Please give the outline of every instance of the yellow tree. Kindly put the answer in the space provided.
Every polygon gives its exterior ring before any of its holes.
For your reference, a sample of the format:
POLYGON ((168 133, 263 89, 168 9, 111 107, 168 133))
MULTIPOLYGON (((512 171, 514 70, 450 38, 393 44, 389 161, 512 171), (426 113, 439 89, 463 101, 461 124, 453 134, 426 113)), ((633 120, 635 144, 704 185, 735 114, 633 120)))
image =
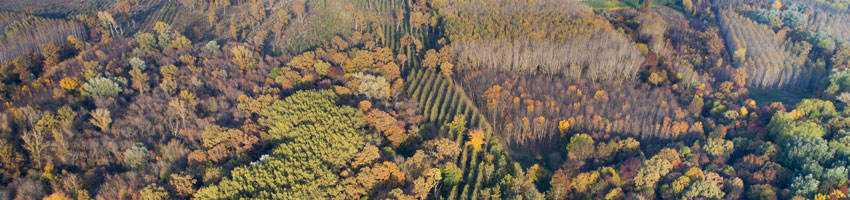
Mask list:
POLYGON ((485 143, 484 141, 485 135, 483 130, 473 130, 469 133, 470 135, 470 140, 466 142, 466 146, 471 146, 476 152, 480 151, 485 143))
POLYGON ((248 49, 243 46, 238 46, 231 49, 231 53, 233 54, 233 58, 232 62, 243 70, 249 70, 257 68, 257 63, 254 52, 248 49))

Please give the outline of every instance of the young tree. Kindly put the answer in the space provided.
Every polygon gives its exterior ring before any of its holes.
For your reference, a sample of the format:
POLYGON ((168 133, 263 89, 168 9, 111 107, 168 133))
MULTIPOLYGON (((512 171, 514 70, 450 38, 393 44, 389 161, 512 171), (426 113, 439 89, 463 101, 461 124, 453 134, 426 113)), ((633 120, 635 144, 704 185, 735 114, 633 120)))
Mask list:
POLYGON ((110 111, 106 109, 98 108, 91 113, 92 118, 90 119, 90 123, 100 128, 104 132, 109 130, 109 127, 112 122, 112 119, 110 115, 110 111))

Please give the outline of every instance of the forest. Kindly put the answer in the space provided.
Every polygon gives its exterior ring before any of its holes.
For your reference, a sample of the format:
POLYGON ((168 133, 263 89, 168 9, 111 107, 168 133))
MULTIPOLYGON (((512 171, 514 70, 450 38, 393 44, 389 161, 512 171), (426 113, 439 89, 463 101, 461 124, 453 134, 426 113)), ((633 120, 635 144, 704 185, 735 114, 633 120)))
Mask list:
POLYGON ((199 0, 30 0, 0 2, 0 200, 333 199, 463 200, 468 199, 798 199, 837 200, 850 197, 850 0, 199 0))

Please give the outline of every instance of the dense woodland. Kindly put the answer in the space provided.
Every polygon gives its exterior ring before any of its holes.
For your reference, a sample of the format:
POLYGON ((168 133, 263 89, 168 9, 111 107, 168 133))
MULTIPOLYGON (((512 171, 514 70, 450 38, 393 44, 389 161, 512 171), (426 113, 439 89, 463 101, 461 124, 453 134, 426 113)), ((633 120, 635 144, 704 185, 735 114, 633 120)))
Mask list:
POLYGON ((847 199, 850 185, 850 38, 850 2, 844 0, 649 0, 614 9, 596 6, 612 0, 258 0, 156 0, 76 1, 33 0, 0 2, 0 199, 70 199, 592 199, 847 199))

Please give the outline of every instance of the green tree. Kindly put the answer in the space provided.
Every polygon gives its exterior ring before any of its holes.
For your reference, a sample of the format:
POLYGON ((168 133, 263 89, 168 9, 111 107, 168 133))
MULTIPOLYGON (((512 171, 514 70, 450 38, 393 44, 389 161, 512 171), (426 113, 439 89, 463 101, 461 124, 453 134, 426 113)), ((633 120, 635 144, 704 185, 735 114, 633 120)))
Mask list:
POLYGON ((708 154, 717 157, 726 157, 730 155, 734 150, 734 145, 732 141, 721 139, 723 138, 709 138, 704 145, 703 148, 708 154))
POLYGON ((148 149, 141 143, 135 143, 132 147, 124 151, 124 161, 129 167, 134 168, 138 168, 143 166, 146 164, 148 157, 148 149))
POLYGON ((574 155, 578 159, 582 160, 593 157, 595 150, 595 145, 593 139, 589 135, 583 134, 576 134, 571 137, 569 143, 566 148, 569 154, 574 155))
POLYGON ((386 79, 382 76, 377 76, 368 74, 358 73, 352 76, 360 82, 358 89, 358 93, 362 94, 370 98, 375 99, 384 99, 389 97, 389 84, 386 79))
POLYGON ((785 165, 794 168, 798 168, 803 166, 808 159, 819 163, 824 163, 833 158, 834 152, 829 147, 827 143, 823 138, 805 137, 796 136, 783 145, 784 159, 781 159, 785 165))
POLYGON ((135 35, 135 40, 139 45, 141 48, 150 50, 155 48, 156 46, 156 39, 155 39, 153 34, 149 33, 140 32, 135 35))
POLYGON ((204 46, 207 51, 211 53, 218 53, 220 49, 220 47, 215 40, 209 42, 204 46))
POLYGON ((444 186, 448 187, 452 187, 459 183, 462 177, 462 170, 459 168, 453 163, 449 163, 444 165, 439 169, 442 173, 442 181, 444 186))
POLYGON ((111 79, 106 78, 102 77, 98 77, 88 81, 88 82, 83 85, 83 90, 85 94, 89 96, 106 97, 116 97, 119 93, 123 91, 123 88, 116 82, 111 79))
POLYGON ((821 182, 814 178, 812 174, 807 174, 805 175, 799 175, 794 177, 789 187, 794 194, 805 196, 810 196, 817 192, 818 186, 821 182))
POLYGON ((692 184, 683 195, 689 199, 704 198, 711 199, 721 199, 725 194, 714 182, 708 181, 697 181, 692 184))
POLYGON ((224 178, 219 184, 201 189, 194 197, 198 199, 229 199, 248 198, 271 199, 326 199, 341 195, 345 188, 338 175, 365 145, 364 137, 359 133, 366 123, 361 112, 353 107, 338 105, 336 94, 329 90, 320 91, 299 91, 283 100, 276 101, 263 110, 261 123, 267 125, 269 137, 275 142, 282 142, 273 151, 270 157, 251 164, 235 168, 231 173, 231 178, 224 178))
POLYGON ((673 166, 673 159, 678 159, 678 154, 674 150, 670 149, 664 149, 649 160, 644 161, 642 166, 639 170, 637 174, 634 179, 635 186, 638 188, 645 188, 654 189, 656 185, 660 178, 668 174, 672 170, 673 166))
POLYGON ((143 188, 140 192, 140 199, 143 200, 165 200, 169 198, 169 196, 166 190, 162 187, 154 183, 152 183, 143 188))
POLYGON ((141 59, 137 57, 134 57, 130 59, 129 62, 131 66, 134 70, 139 70, 143 71, 147 69, 146 62, 141 59))

